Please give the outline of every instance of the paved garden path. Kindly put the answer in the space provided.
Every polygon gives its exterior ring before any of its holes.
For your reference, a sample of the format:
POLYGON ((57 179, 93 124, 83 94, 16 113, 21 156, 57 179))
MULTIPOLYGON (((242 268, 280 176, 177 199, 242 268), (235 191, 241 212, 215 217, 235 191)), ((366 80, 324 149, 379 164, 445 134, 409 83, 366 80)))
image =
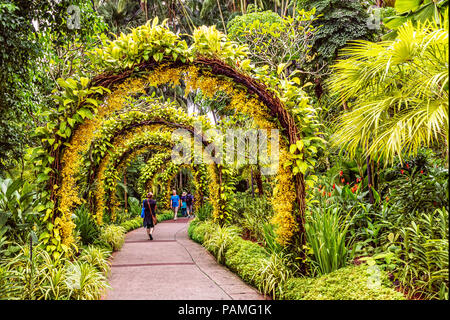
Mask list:
POLYGON ((216 262, 215 258, 205 249, 200 245, 189 239, 187 234, 188 218, 179 218, 176 222, 172 220, 162 222, 157 225, 154 231, 154 241, 149 240, 144 228, 140 228, 130 232, 126 235, 125 242, 121 250, 113 254, 109 283, 112 288, 108 290, 104 299, 111 300, 189 300, 233 300, 242 299, 257 300, 265 298, 253 288, 244 283, 241 279, 226 268, 216 262))

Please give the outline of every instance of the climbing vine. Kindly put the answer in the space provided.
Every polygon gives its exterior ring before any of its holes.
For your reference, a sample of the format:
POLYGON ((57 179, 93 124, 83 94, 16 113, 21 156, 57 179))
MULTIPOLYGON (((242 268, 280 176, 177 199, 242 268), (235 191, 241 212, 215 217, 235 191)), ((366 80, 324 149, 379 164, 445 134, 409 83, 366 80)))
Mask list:
MULTIPOLYGON (((321 140, 305 139, 321 133, 314 126, 315 111, 308 107, 308 99, 299 86, 298 78, 283 76, 283 67, 279 68, 279 77, 275 77, 262 68, 256 68, 246 57, 246 48, 231 41, 213 27, 202 27, 194 31, 192 45, 188 47, 186 42, 169 30, 165 21, 161 24, 155 19, 145 25, 134 29, 127 35, 123 34, 113 41, 108 40, 88 54, 94 70, 98 75, 90 80, 86 78, 57 80, 63 89, 57 96, 59 107, 58 111, 50 115, 48 124, 35 132, 44 144, 31 152, 39 172, 37 180, 48 182, 42 194, 43 204, 40 208, 44 221, 49 221, 47 226, 48 232, 41 236, 47 244, 47 249, 56 258, 62 253, 69 254, 69 248, 74 242, 72 234, 74 224, 71 219, 72 210, 82 202, 77 185, 83 170, 88 170, 89 179, 87 183, 93 183, 92 178, 98 180, 95 193, 96 217, 99 224, 104 210, 103 201, 108 196, 102 184, 106 181, 105 188, 113 188, 117 175, 111 168, 123 156, 121 147, 114 140, 126 130, 131 134, 118 140, 124 141, 139 133, 139 129, 129 130, 131 126, 160 128, 165 127, 192 127, 192 123, 184 122, 178 112, 158 114, 157 108, 134 112, 130 107, 130 97, 146 94, 146 88, 164 85, 174 86, 185 85, 185 94, 199 90, 207 97, 212 98, 218 91, 226 94, 230 100, 228 108, 252 117, 260 128, 279 129, 281 133, 281 168, 276 177, 278 184, 273 198, 275 212, 274 221, 277 225, 278 241, 286 246, 296 234, 296 226, 302 227, 305 207, 305 175, 312 171, 313 165, 306 157, 312 156, 320 145, 321 140), (119 146, 120 152, 111 153, 112 146, 119 146), (292 204, 293 198, 297 203, 296 208, 292 204), (156 121, 157 113, 160 119, 156 121), (298 143, 303 140, 308 143, 298 143)), ((206 165, 211 183, 209 190, 210 199, 214 206, 214 218, 221 223, 227 222, 233 213, 232 202, 234 191, 233 171, 225 166, 213 164, 206 165)), ((130 143, 129 149, 137 146, 130 143)), ((167 148, 171 145, 160 146, 167 148)))

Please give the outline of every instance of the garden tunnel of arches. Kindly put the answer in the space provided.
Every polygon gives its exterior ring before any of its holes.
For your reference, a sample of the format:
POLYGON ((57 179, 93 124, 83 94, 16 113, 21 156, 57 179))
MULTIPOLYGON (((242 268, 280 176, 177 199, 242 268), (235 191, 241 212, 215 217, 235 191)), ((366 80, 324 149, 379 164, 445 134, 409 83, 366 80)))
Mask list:
MULTIPOLYGON (((150 118, 132 121, 115 131, 110 131, 103 140, 97 138, 103 124, 111 122, 110 116, 122 111, 117 118, 124 118, 126 114, 134 115, 133 111, 124 110, 130 97, 146 94, 146 88, 167 85, 174 87, 180 85, 180 81, 184 84, 186 92, 194 92, 200 89, 208 98, 220 91, 229 94, 230 100, 229 109, 241 112, 254 119, 260 127, 271 128, 279 128, 282 135, 280 161, 286 161, 289 154, 287 150, 290 143, 294 142, 299 138, 294 122, 277 97, 267 91, 265 85, 216 59, 199 58, 190 63, 145 63, 117 74, 109 72, 95 77, 86 87, 90 92, 87 98, 77 106, 78 110, 85 107, 87 99, 95 100, 98 111, 95 116, 87 117, 74 130, 57 148, 48 148, 56 160, 51 164, 52 174, 47 183, 51 201, 56 209, 51 216, 52 223, 58 218, 61 225, 62 242, 68 246, 72 240, 70 235, 74 225, 70 218, 73 207, 81 203, 78 193, 78 178, 83 175, 77 175, 83 165, 88 178, 85 184, 98 186, 104 178, 101 173, 106 164, 105 158, 109 157, 108 149, 113 146, 117 138, 130 133, 130 129, 141 128, 145 126, 165 126, 171 128, 183 128, 192 131, 192 119, 183 114, 187 121, 169 118, 175 114, 158 114, 152 119, 153 114, 147 110, 141 112, 150 118)), ((279 187, 273 198, 279 208, 275 207, 275 212, 279 214, 279 220, 288 220, 284 225, 280 223, 277 230, 288 234, 279 242, 287 244, 303 228, 304 196, 303 174, 292 175, 290 168, 280 167, 276 177, 279 187), (290 199, 297 199, 295 207, 290 199), (282 198, 289 197, 288 201, 282 198)), ((214 164, 207 165, 211 183, 209 193, 214 209, 214 218, 221 224, 232 214, 228 207, 230 197, 222 196, 222 185, 232 178, 232 171, 227 172, 214 164)), ((95 208, 97 222, 101 224, 104 206, 99 205, 99 198, 111 202, 111 197, 104 199, 106 194, 102 192, 96 194, 90 190, 89 201, 95 208)), ((201 140, 205 147, 213 141, 201 140)), ((167 144, 166 148, 173 147, 167 144)))

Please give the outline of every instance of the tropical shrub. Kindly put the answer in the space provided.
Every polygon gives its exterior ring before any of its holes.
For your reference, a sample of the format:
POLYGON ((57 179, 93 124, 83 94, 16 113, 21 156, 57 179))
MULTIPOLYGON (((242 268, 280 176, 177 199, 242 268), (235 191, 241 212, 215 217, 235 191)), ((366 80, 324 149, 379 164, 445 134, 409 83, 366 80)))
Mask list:
POLYGON ((204 221, 211 218, 212 217, 213 207, 209 202, 206 202, 203 206, 199 207, 195 212, 196 217, 201 221, 204 221))
POLYGON ((312 210, 305 226, 308 243, 313 252, 313 265, 319 275, 329 273, 345 266, 349 258, 349 251, 346 242, 346 238, 348 226, 342 218, 341 210, 338 208, 328 208, 326 209, 312 210))
MULTIPOLYGON (((166 220, 170 220, 173 219, 174 213, 172 211, 168 210, 162 210, 159 214, 158 212, 156 216, 157 218, 157 222, 161 222, 166 220)), ((179 211, 178 216, 181 216, 181 212, 180 213, 179 211)))
POLYGON ((66 281, 68 286, 71 290, 71 298, 78 300, 99 300, 109 286, 106 281, 105 275, 98 271, 95 266, 78 261, 66 263, 67 280, 66 281))
POLYGON ((85 262, 95 267, 106 276, 108 275, 110 268, 109 262, 107 260, 111 253, 110 251, 100 247, 91 245, 83 249, 79 257, 78 256, 78 261, 85 262))
POLYGON ((0 177, 0 225, 4 230, 5 233, 10 236, 14 236, 19 239, 23 238, 28 232, 30 230, 34 223, 38 222, 37 216, 39 211, 38 202, 35 195, 34 186, 27 182, 19 178, 15 179, 4 179, 0 177))
POLYGON ((133 217, 140 216, 142 205, 141 207, 141 203, 137 198, 133 197, 128 197, 129 213, 130 211, 131 217, 133 217))
POLYGON ((143 220, 142 218, 138 217, 136 217, 136 218, 122 222, 122 223, 119 225, 125 229, 125 232, 128 232, 132 230, 136 229, 142 226, 143 220))
POLYGON ((272 253, 268 258, 259 260, 258 269, 257 273, 261 276, 261 281, 258 285, 258 289, 265 295, 270 295, 274 300, 278 297, 283 294, 283 287, 285 283, 289 278, 293 277, 294 271, 293 273, 294 266, 290 257, 282 252, 277 253, 272 253))
POLYGON ((405 300, 403 294, 394 290, 390 282, 386 273, 377 269, 373 269, 364 264, 357 266, 351 266, 339 269, 331 273, 315 278, 291 278, 286 282, 281 299, 290 300, 405 300))
MULTIPOLYGON (((260 275, 257 271, 262 260, 268 258, 269 256, 265 249, 259 245, 250 241, 243 240, 241 237, 235 236, 228 246, 225 247, 223 260, 225 265, 238 274, 243 280, 252 285, 257 286, 261 283, 260 275)), ((190 222, 188 233, 189 237, 198 243, 202 244, 215 234, 218 226, 210 221, 201 222, 196 218, 190 222)))
POLYGON ((257 66, 268 67, 269 71, 275 73, 280 65, 285 65, 294 61, 301 66, 307 59, 311 44, 314 38, 315 29, 312 25, 314 18, 315 9, 309 12, 302 10, 297 10, 293 16, 287 16, 283 17, 272 11, 256 12, 252 12, 238 16, 228 22, 227 26, 230 39, 236 41, 241 44, 249 46, 249 57, 257 66))
POLYGON ((448 299, 449 285, 449 259, 448 255, 449 249, 448 239, 449 231, 449 220, 448 211, 444 208, 440 209, 436 209, 433 213, 423 213, 408 226, 401 229, 399 235, 400 235, 395 252, 397 266, 394 276, 400 283, 408 297, 417 297, 429 299, 448 299))
POLYGON ((0 268, 0 299, 42 300, 99 299, 108 286, 105 275, 95 268, 100 267, 105 265, 107 260, 102 256, 98 256, 95 260, 95 266, 86 261, 78 261, 72 262, 65 258, 61 257, 57 262, 46 252, 41 244, 37 244, 32 249, 32 255, 29 246, 21 246, 20 252, 16 256, 1 261, 0 268))
POLYGON ((80 237, 83 244, 86 245, 91 244, 98 238, 100 231, 96 222, 84 204, 75 210, 75 217, 74 221, 76 225, 75 231, 78 231, 80 237))
POLYGON ((224 256, 226 251, 235 240, 235 239, 240 232, 239 228, 235 226, 217 226, 217 227, 212 234, 207 235, 207 239, 203 242, 203 246, 209 250, 217 259, 218 263, 224 263, 224 256))
POLYGON ((313 24, 317 29, 311 45, 315 53, 320 56, 315 59, 324 60, 329 60, 335 58, 339 50, 346 45, 348 41, 358 39, 364 39, 369 40, 373 38, 374 30, 369 29, 367 22, 369 17, 366 9, 361 1, 337 0, 297 0, 299 6, 308 10, 315 8, 318 18, 313 24))
POLYGON ((431 0, 396 0, 394 2, 395 14, 385 18, 383 21, 389 29, 394 29, 383 38, 394 38, 397 34, 396 29, 408 21, 413 22, 411 23, 423 22, 427 20, 437 19, 439 23, 443 23, 448 13, 448 0, 439 0, 435 1, 431 0))
POLYGON ((272 205, 267 199, 266 197, 252 197, 251 195, 244 193, 240 193, 236 198, 236 206, 235 204, 236 214, 233 218, 233 223, 242 227, 244 232, 247 236, 260 242, 264 242, 265 238, 265 234, 264 225, 270 223, 274 213, 272 205))
POLYGON ((435 145, 445 150, 448 145, 448 21, 441 28, 434 22, 419 23, 416 27, 407 22, 398 29, 398 37, 393 41, 385 41, 376 43, 365 41, 356 41, 341 52, 345 58, 338 61, 331 67, 334 71, 329 83, 332 91, 337 95, 339 103, 351 103, 349 110, 341 115, 336 123, 336 130, 332 138, 333 144, 342 147, 352 157, 361 149, 374 160, 385 164, 392 163, 397 155, 401 161, 404 154, 417 154, 422 147, 435 145))
POLYGON ((101 228, 100 237, 99 237, 101 242, 105 242, 107 244, 111 247, 113 251, 117 251, 123 246, 124 242, 125 234, 125 230, 123 227, 114 225, 107 225, 101 228))
POLYGON ((188 230, 188 234, 192 239, 193 240, 201 244, 203 244, 215 230, 217 227, 212 221, 208 221, 202 222, 196 218, 195 219, 191 221, 188 230))
POLYGON ((211 228, 212 224, 209 222, 202 222, 193 220, 189 228, 189 234, 191 238, 199 242, 204 246, 216 257, 218 262, 224 264, 234 271, 245 281, 257 287, 263 294, 272 296, 274 299, 278 296, 284 282, 293 275, 294 266, 290 255, 281 251, 269 253, 266 249, 255 243, 243 239, 239 237, 240 229, 234 226, 217 227, 211 228))

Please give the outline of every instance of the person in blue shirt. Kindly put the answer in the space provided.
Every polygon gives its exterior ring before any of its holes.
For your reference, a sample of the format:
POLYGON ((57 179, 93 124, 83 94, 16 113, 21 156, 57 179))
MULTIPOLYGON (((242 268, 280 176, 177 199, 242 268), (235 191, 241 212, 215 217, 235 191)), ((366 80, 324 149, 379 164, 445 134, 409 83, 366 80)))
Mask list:
POLYGON ((176 221, 177 219, 178 211, 180 207, 180 197, 175 193, 177 193, 175 189, 173 190, 173 194, 171 197, 170 204, 171 208, 174 212, 174 220, 176 221))
POLYGON ((184 218, 185 217, 187 216, 187 205, 186 203, 187 199, 186 192, 183 192, 181 198, 180 197, 181 201, 181 212, 184 218))

